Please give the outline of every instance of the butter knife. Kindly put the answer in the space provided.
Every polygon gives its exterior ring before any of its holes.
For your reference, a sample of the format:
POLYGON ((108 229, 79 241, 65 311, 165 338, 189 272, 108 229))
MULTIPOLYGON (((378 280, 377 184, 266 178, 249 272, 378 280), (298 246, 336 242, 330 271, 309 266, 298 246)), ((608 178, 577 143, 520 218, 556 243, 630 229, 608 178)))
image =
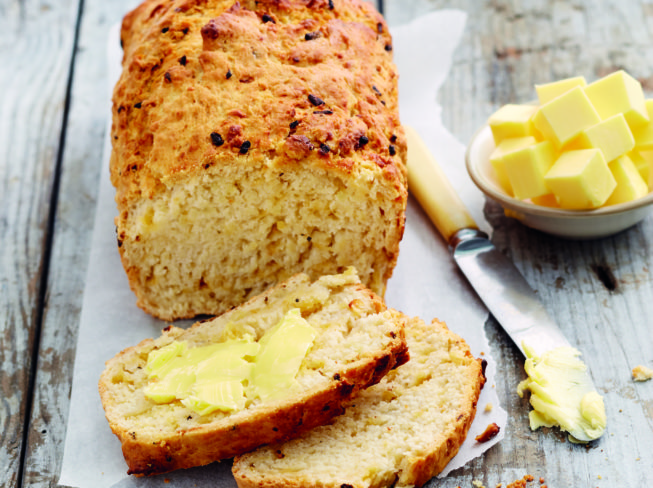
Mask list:
MULTIPOLYGON (((409 190, 416 198, 448 245, 454 260, 478 295, 498 322, 526 357, 540 357, 555 349, 572 347, 530 286, 512 262, 492 244, 487 235, 480 230, 436 161, 415 130, 404 125, 408 143, 408 168, 409 190)), ((596 438, 597 431, 590 428, 586 429, 561 423, 561 427, 572 435, 575 441, 587 442, 596 438)), ((596 391, 588 371, 584 369, 580 377, 582 387, 580 398, 586 393, 596 391)), ((579 380, 579 376, 575 370, 573 378, 570 382, 572 390, 579 380)))

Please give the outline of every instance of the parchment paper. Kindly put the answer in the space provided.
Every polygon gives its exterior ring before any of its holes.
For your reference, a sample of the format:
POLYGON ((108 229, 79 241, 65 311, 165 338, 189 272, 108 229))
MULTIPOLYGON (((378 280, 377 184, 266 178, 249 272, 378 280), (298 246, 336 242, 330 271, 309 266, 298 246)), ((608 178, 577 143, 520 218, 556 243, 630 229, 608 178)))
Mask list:
MULTIPOLYGON (((108 165, 110 146, 107 130, 97 211, 81 317, 67 432, 60 484, 86 488, 160 486, 164 480, 176 487, 236 487, 230 472, 230 461, 149 478, 128 478, 118 439, 111 432, 105 419, 96 385, 106 360, 121 350, 146 338, 158 336, 166 323, 151 317, 137 308, 118 256, 113 219, 116 213, 113 188, 109 181, 108 165)), ((487 311, 456 268, 446 246, 416 202, 411 197, 407 208, 407 224, 396 269, 388 285, 386 300, 389 306, 428 321, 436 317, 447 322, 448 327, 466 339, 475 355, 488 360, 487 381, 478 404, 478 413, 463 447, 441 476, 473 459, 502 439, 507 417, 493 389, 495 366, 484 330, 487 311), (493 421, 501 427, 500 434, 487 443, 479 444, 473 439, 493 421), (494 406, 490 413, 483 411, 488 402, 494 406)), ((462 35, 466 18, 463 12, 450 10, 435 12, 393 30, 395 59, 400 71, 400 101, 402 121, 416 128, 438 160, 481 227, 489 231, 482 214, 483 198, 470 181, 464 169, 464 146, 448 133, 440 122, 440 108, 436 101, 437 91, 449 72, 452 54, 462 35)), ((119 27, 115 26, 111 31, 108 50, 110 72, 109 87, 113 86, 120 72, 119 27)), ((110 105, 107 93, 107 112, 110 105)))

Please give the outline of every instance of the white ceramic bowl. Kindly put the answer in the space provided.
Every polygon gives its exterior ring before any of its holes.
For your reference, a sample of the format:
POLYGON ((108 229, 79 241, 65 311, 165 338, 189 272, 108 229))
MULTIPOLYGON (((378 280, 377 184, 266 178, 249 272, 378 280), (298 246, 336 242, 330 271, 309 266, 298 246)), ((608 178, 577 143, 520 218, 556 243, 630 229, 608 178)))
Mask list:
POLYGON ((517 219, 527 226, 557 236, 572 239, 591 239, 609 236, 624 230, 636 224, 646 217, 653 209, 653 192, 631 202, 584 211, 567 210, 540 206, 511 197, 498 184, 494 171, 489 161, 489 157, 495 146, 489 126, 485 125, 473 137, 467 149, 466 156, 467 171, 474 182, 484 194, 500 203, 508 215, 517 219))

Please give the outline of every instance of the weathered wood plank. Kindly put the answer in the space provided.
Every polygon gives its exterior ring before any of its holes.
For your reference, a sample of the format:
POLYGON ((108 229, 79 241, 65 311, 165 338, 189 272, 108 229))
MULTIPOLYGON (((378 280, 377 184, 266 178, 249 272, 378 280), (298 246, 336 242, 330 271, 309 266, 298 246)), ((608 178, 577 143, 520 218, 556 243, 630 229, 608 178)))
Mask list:
POLYGON ((32 375, 34 349, 39 336, 40 307, 43 296, 43 275, 47 270, 47 251, 52 194, 55 178, 59 145, 78 4, 77 0, 66 0, 50 4, 29 0, 20 1, 2 0, 0 4, 0 273, 0 332, 2 339, 0 350, 0 476, 3 486, 12 487, 19 483, 25 419, 30 402, 29 388, 32 375))
POLYGON ((24 470, 24 487, 56 486, 61 466, 66 430, 78 327, 93 227, 102 153, 109 109, 109 93, 106 52, 108 31, 136 1, 132 0, 111 1, 87 0, 84 4, 76 53, 69 112, 61 171, 61 178, 52 246, 52 256, 47 284, 47 290, 34 394, 34 406, 28 431, 28 446, 24 470))
MULTIPOLYGON (((519 381, 524 378, 522 357, 493 319, 485 325, 498 364, 497 389, 510 418, 505 439, 483 457, 432 486, 469 486, 474 479, 489 487, 513 481, 527 473, 544 477, 549 486, 641 486, 653 477, 653 384, 635 384, 630 377, 631 368, 638 364, 652 365, 650 322, 653 316, 651 264, 653 241, 653 218, 617 236, 596 241, 574 242, 551 237, 528 229, 508 218, 496 204, 487 203, 486 215, 494 227, 494 243, 513 259, 571 341, 583 351, 598 388, 605 398, 609 422, 607 435, 588 447, 570 445, 557 431, 530 432, 527 419, 528 403, 514 392, 519 381), (605 276, 614 275, 614 285, 605 276)), ((534 98, 533 84, 583 73, 590 81, 622 67, 641 80, 647 89, 653 89, 653 47, 651 30, 653 9, 646 3, 609 1, 488 2, 433 0, 386 0, 386 16, 393 25, 438 8, 460 8, 468 13, 467 29, 456 53, 450 75, 439 94, 444 124, 465 144, 496 108, 508 102, 522 102, 534 98)))

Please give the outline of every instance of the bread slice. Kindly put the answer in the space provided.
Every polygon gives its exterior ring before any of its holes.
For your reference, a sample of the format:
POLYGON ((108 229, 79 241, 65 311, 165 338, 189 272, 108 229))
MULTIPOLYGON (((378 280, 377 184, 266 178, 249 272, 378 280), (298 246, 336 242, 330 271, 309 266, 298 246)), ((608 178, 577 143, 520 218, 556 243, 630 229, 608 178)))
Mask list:
POLYGON ((121 35, 124 48, 123 73, 113 93, 111 180, 116 189, 117 214, 115 221, 120 256, 139 307, 164 320, 219 314, 301 271, 313 277, 342 272, 348 266, 356 266, 364 284, 381 296, 395 265, 404 228, 407 195, 405 135, 399 121, 397 71, 392 61, 392 40, 386 23, 370 3, 360 0, 204 0, 146 0, 124 18, 121 35))
POLYGON ((349 402, 345 414, 335 419, 333 424, 319 427, 297 439, 263 447, 234 459, 233 472, 239 488, 267 487, 362 488, 421 486, 442 470, 458 451, 473 420, 480 391, 485 381, 481 362, 472 356, 466 343, 435 319, 429 326, 416 317, 407 323, 406 332, 411 358, 409 362, 389 373, 380 383, 361 392, 349 402))
POLYGON ((169 325, 156 340, 149 339, 125 350, 107 362, 99 382, 99 390, 106 416, 112 430, 120 439, 129 474, 149 475, 206 464, 249 451, 265 443, 285 440, 326 422, 343 411, 342 404, 360 390, 376 383, 393 368, 408 360, 404 329, 406 318, 398 312, 387 308, 380 298, 362 285, 354 270, 348 269, 344 274, 324 276, 313 282, 305 275, 298 275, 216 318, 196 324, 186 330, 169 325), (216 412, 205 415, 195 413, 177 400, 164 404, 156 404, 145 396, 144 389, 148 383, 146 365, 149 352, 178 340, 187 342, 188 347, 201 346, 250 335, 258 340, 292 308, 300 308, 302 317, 316 330, 317 335, 301 366, 296 378, 298 385, 280 400, 249 400, 245 408, 235 413, 216 412))

